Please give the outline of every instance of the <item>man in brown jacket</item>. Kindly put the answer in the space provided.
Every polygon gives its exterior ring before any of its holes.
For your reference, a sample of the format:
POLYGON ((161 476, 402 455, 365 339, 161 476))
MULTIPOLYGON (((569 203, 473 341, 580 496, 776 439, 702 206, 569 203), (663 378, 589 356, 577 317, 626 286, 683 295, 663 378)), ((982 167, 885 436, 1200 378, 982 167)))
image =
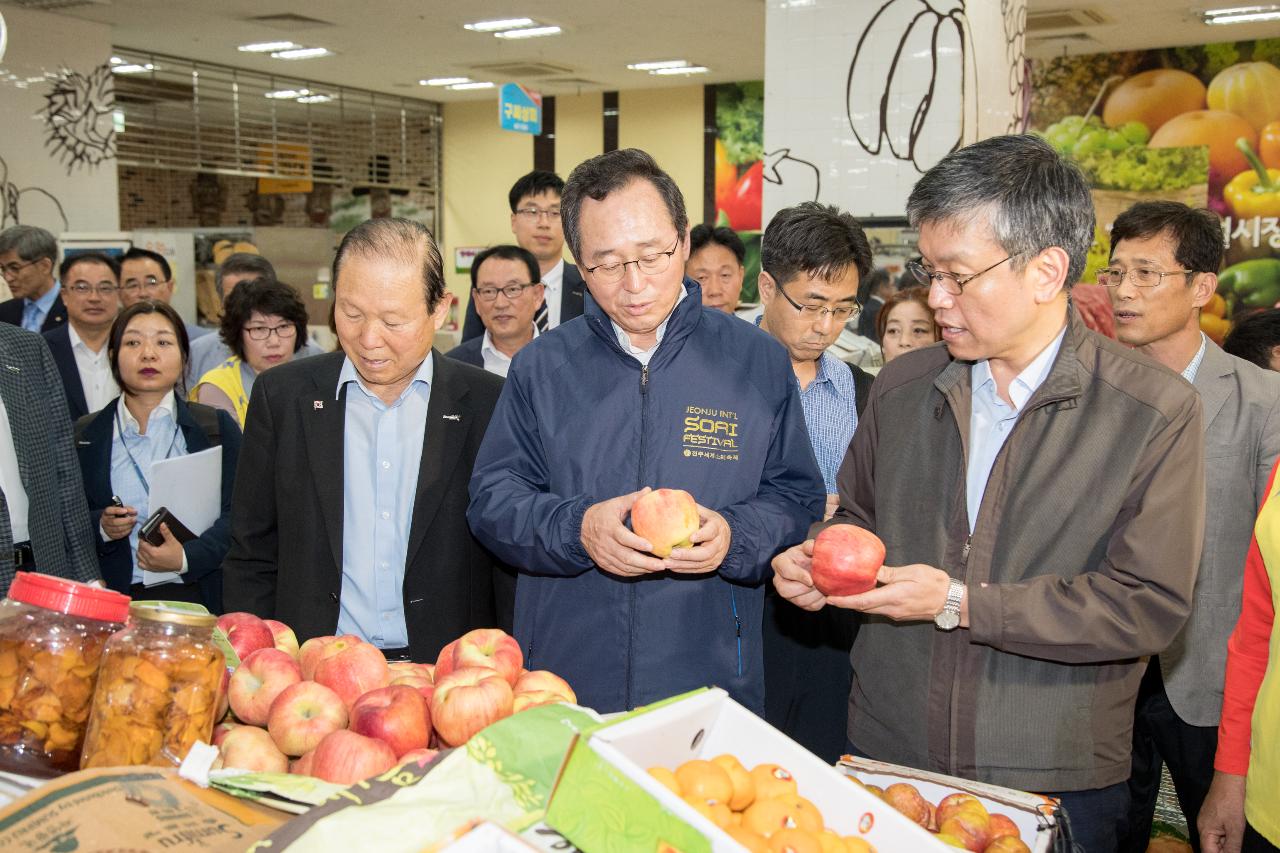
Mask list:
POLYGON ((992 138, 952 153, 921 178, 908 201, 908 216, 920 230, 921 263, 910 265, 929 290, 944 343, 903 355, 881 371, 839 475, 840 507, 831 522, 873 529, 887 547, 877 590, 829 600, 810 585, 811 541, 775 557, 775 584, 782 595, 809 610, 832 604, 868 614, 853 649, 848 731, 851 749, 875 758, 1061 797, 1084 851, 1113 851, 1127 805, 1134 702, 1147 656, 1164 651, 1187 619, 1201 546, 1205 497, 1201 402, 1192 387, 1165 367, 1085 328, 1069 306, 1069 285, 1080 279, 1095 225, 1089 192, 1079 172, 1034 136, 992 138))

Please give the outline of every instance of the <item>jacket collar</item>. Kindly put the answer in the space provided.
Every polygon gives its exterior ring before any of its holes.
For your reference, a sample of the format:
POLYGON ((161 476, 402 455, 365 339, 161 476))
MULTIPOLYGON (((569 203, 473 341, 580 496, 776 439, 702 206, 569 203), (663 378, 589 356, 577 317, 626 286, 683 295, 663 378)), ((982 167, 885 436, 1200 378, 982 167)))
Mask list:
POLYGON ((1207 431, 1236 386, 1235 382, 1231 381, 1237 372, 1233 357, 1211 341, 1205 344, 1205 353, 1195 377, 1194 385, 1202 400, 1204 426, 1207 431))
MULTIPOLYGON (((678 300, 667 320, 667 325, 663 338, 653 355, 650 365, 655 367, 669 360, 684 340, 698 324, 703 310, 700 284, 686 276, 683 281, 687 297, 678 300)), ((584 314, 592 331, 619 355, 633 361, 633 357, 624 352, 615 335, 611 318, 594 299, 587 299, 584 308, 584 314)))

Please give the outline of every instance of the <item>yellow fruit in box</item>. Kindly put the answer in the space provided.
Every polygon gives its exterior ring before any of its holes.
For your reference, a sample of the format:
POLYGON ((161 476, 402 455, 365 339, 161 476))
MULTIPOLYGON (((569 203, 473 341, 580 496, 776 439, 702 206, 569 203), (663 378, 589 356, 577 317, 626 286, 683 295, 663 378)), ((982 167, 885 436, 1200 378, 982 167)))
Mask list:
POLYGON ((729 777, 733 787, 732 796, 728 804, 733 811, 741 811, 751 804, 756 796, 755 783, 749 772, 736 757, 728 754, 722 754, 713 758, 712 762, 725 770, 729 777))
POLYGON ((657 766, 649 768, 647 772, 663 785, 680 797, 684 796, 679 783, 674 773, 665 767, 657 766))
POLYGON ((774 833, 768 840, 768 849, 773 853, 823 853, 822 845, 815 834, 801 829, 787 828, 774 833))
POLYGON ((733 784, 727 772, 718 765, 706 760, 696 759, 682 763, 675 771, 675 776, 685 797, 691 797, 718 803, 728 804, 733 796, 733 784))
POLYGON ((767 799, 786 794, 792 794, 797 793, 797 783, 789 771, 776 764, 760 764, 751 769, 750 774, 755 786, 755 795, 757 799, 767 799))

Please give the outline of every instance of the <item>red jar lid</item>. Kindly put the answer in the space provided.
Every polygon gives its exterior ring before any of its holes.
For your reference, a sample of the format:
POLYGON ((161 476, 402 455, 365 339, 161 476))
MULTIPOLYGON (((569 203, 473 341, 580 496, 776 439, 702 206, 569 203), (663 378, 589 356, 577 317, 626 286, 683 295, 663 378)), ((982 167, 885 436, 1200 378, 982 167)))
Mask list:
POLYGON ((111 590, 35 572, 17 572, 8 593, 10 599, 53 611, 106 622, 124 623, 128 616, 131 599, 127 596, 111 590))

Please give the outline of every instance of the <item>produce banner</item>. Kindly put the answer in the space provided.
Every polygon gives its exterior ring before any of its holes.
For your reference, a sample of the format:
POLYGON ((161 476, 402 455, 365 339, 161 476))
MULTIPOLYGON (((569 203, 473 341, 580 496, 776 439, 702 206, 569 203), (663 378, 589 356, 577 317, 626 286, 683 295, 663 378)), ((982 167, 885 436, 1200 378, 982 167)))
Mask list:
POLYGON ((726 225, 738 233, 746 248, 744 282, 740 298, 741 304, 758 302, 757 280, 760 269, 759 258, 762 228, 762 204, 765 163, 763 157, 764 85, 761 81, 717 85, 711 88, 715 99, 715 119, 716 125, 714 181, 715 212, 712 220, 717 227, 726 225))
POLYGON ((1151 199, 1172 199, 1214 210, 1223 218, 1226 258, 1217 298, 1206 308, 1200 325, 1211 337, 1220 342, 1237 312, 1270 307, 1280 300, 1280 66, 1280 39, 1058 58, 1034 63, 1031 127, 1080 165, 1093 187, 1099 227, 1085 280, 1092 282, 1094 272, 1107 261, 1109 228, 1116 216, 1134 202, 1151 199))

